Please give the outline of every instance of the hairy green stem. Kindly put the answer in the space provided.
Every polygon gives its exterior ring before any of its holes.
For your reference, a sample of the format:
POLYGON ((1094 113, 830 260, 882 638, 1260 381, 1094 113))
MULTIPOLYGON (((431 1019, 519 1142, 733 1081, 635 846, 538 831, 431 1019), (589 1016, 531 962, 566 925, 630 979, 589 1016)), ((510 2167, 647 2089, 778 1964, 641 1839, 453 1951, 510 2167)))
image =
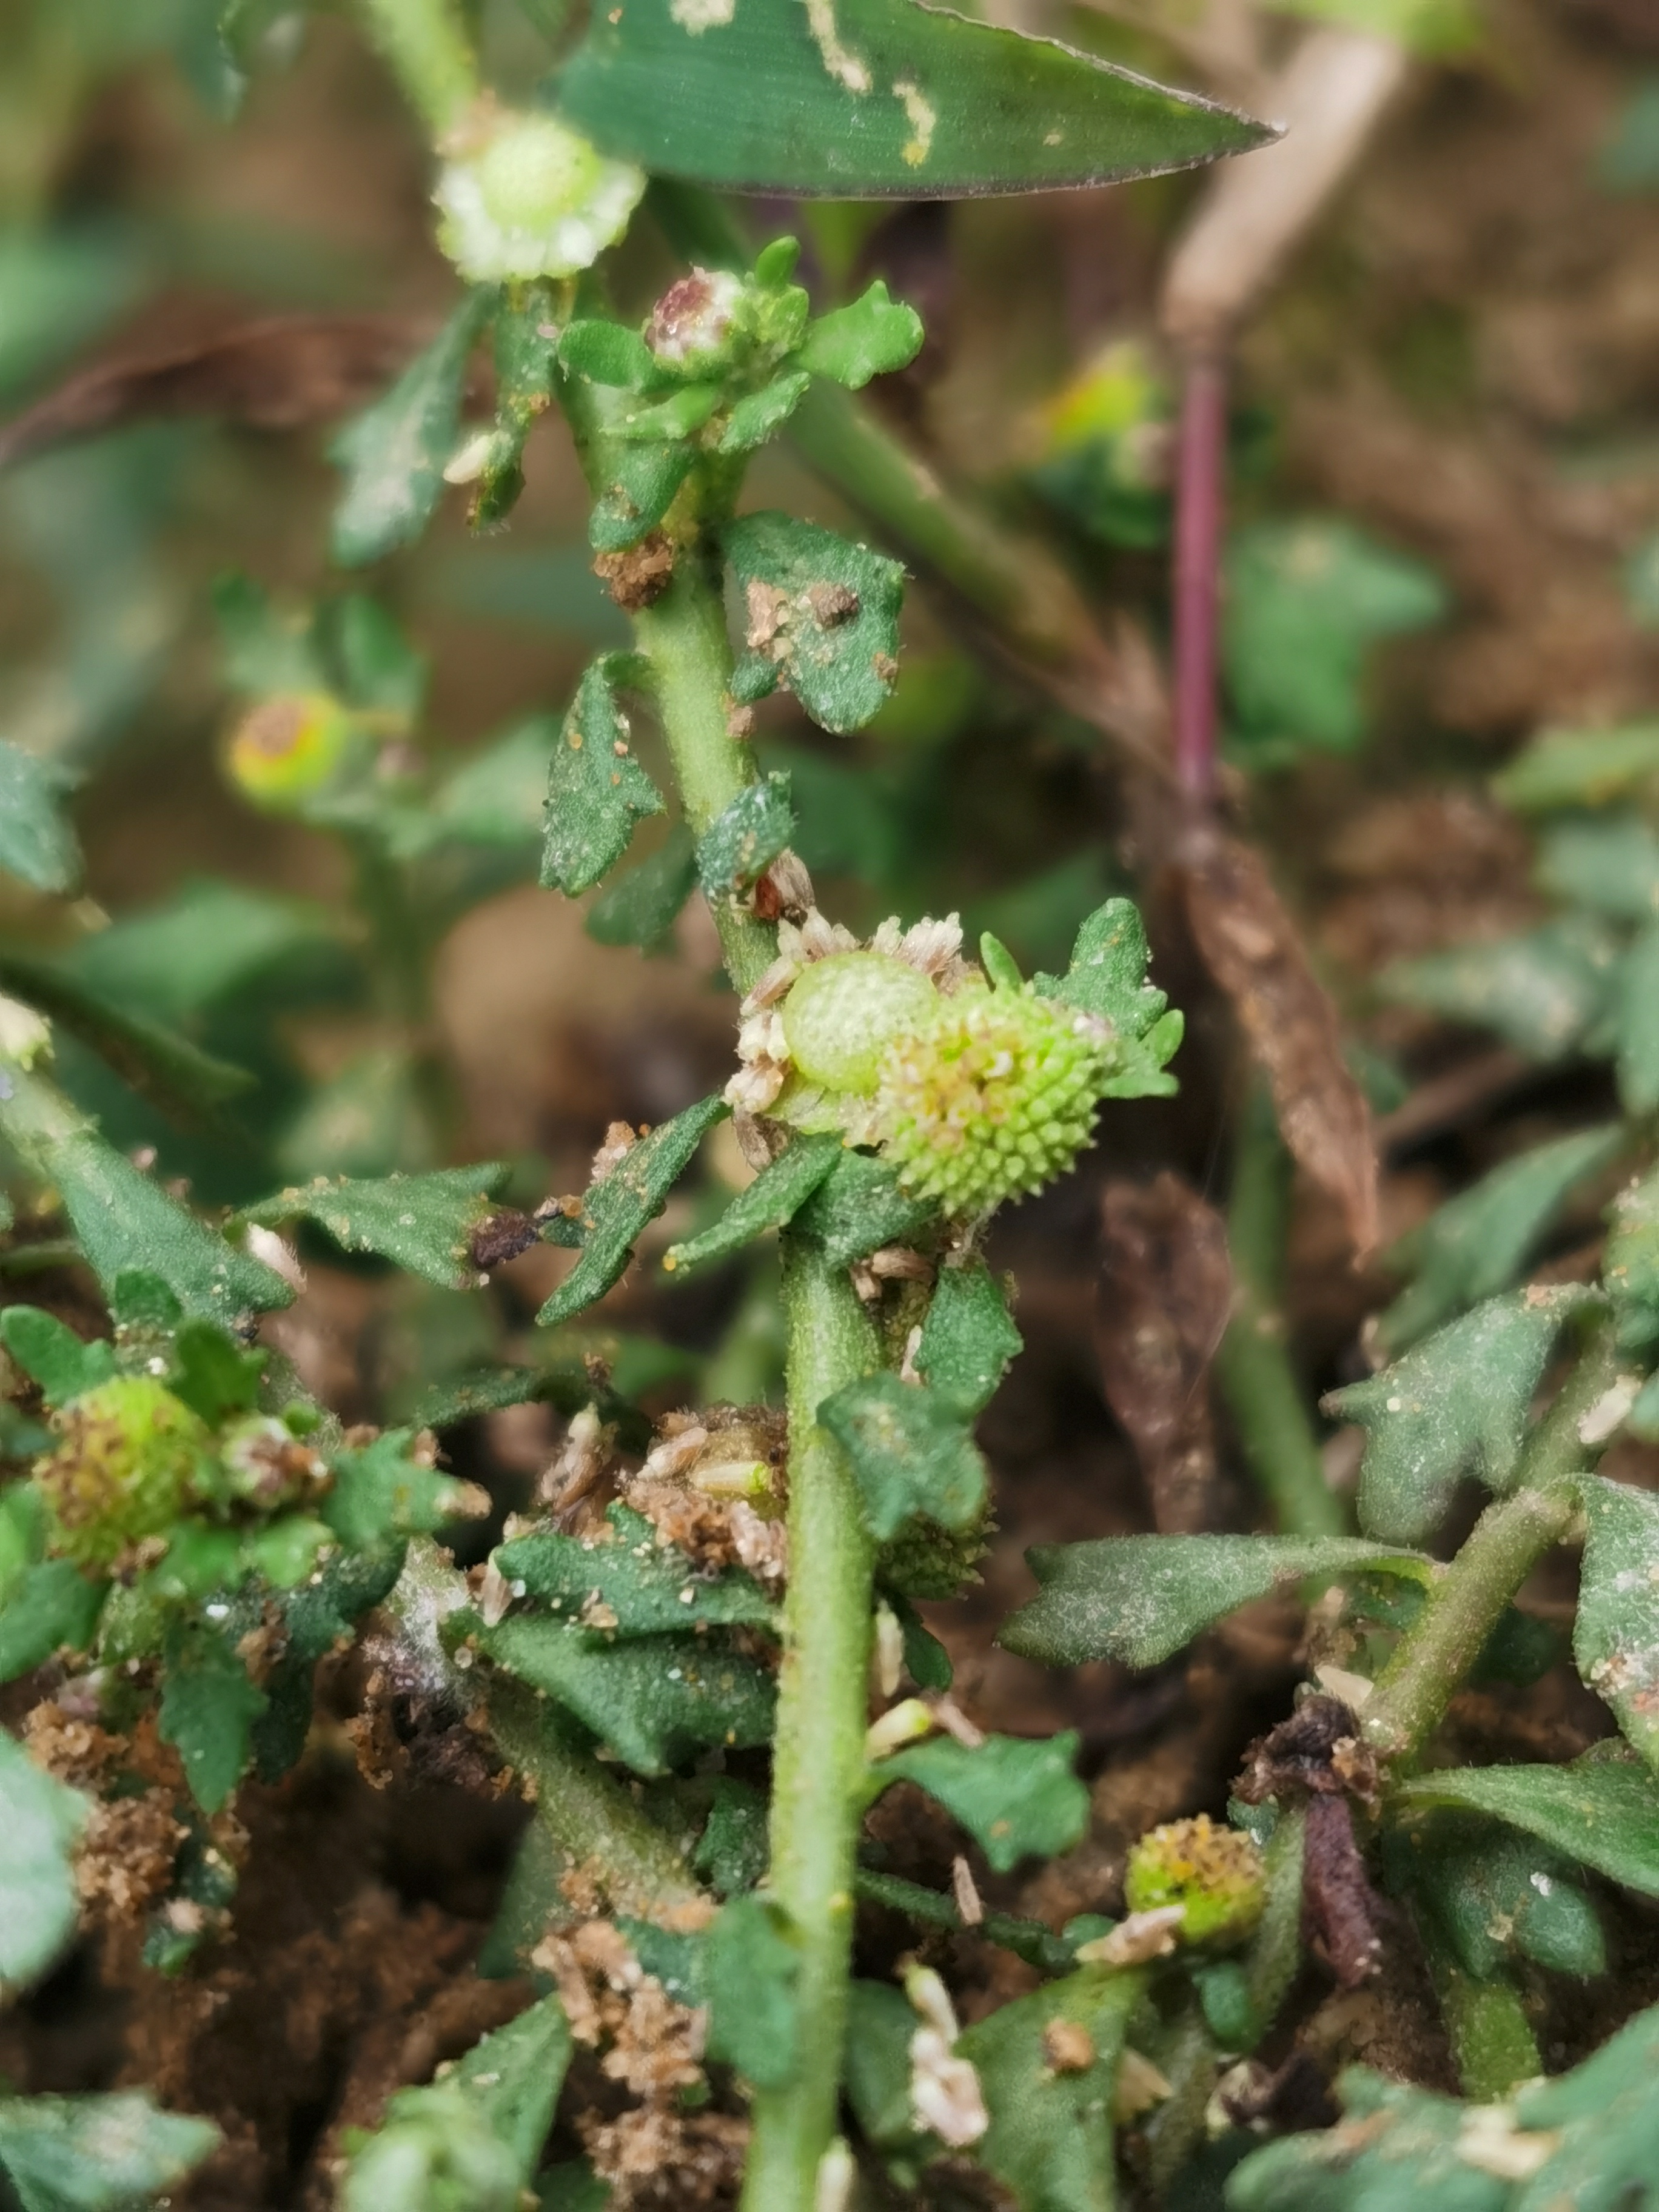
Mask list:
POLYGON ((1279 1533, 1307 1537, 1344 1534, 1346 1519, 1340 1502, 1325 1480, 1317 1437, 1306 1410, 1305 1395, 1289 1354, 1280 1302, 1291 1169, 1265 1089, 1252 1096, 1240 1124, 1228 1223, 1235 1309, 1216 1358, 1216 1372, 1250 1472, 1270 1506, 1279 1533))
POLYGON ((1583 1440, 1580 1424, 1614 1382, 1618 1370, 1617 1342, 1611 1321, 1598 1320, 1577 1364, 1533 1436, 1521 1463, 1516 1492, 1490 1504, 1451 1563, 1432 1588, 1420 1614, 1401 1639, 1365 1712, 1364 1735, 1379 1753, 1394 1762, 1410 1762, 1422 1751, 1508 1606, 1537 1563, 1565 1532, 1577 1505, 1571 1478, 1592 1469, 1603 1447, 1583 1440))
MULTIPOLYGON (((1046 1975, 1058 1975, 1072 1970, 1081 1936, 1073 1941, 1055 1934, 1043 1923, 988 1910, 973 1927, 981 1937, 1007 1950, 1046 1975)), ((926 1924, 959 1932, 969 1926, 952 1898, 914 1881, 860 1866, 854 1878, 855 1895, 861 1900, 879 1905, 926 1924)))
POLYGON ((392 68, 405 95, 438 140, 455 127, 481 91, 477 60, 453 0, 362 0, 363 11, 374 42, 392 68))
POLYGON ((855 1483, 842 1450, 816 1418, 824 1399, 878 1364, 876 1334, 843 1269, 833 1267, 802 1239, 783 1239, 784 1303, 788 1330, 789 1579, 774 1760, 770 1885, 798 1948, 799 2047, 795 2072, 784 2087, 757 2092, 743 2212, 813 2212, 818 2166, 834 2136, 846 2021, 858 1835, 864 1796, 867 1682, 872 1628, 873 1546, 863 1523, 855 1483))

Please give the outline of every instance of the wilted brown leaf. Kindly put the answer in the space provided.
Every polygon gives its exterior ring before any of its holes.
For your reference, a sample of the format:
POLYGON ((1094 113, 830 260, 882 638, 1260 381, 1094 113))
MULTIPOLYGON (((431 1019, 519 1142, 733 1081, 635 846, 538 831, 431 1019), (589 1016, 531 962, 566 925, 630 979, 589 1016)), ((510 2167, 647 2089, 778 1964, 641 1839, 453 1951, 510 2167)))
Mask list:
POLYGON ((1255 1057, 1267 1074, 1284 1140, 1300 1164, 1339 1203, 1357 1259, 1370 1254, 1377 1237, 1377 1170, 1369 1105, 1342 1057, 1336 1012, 1310 966, 1297 932, 1257 854, 1212 823, 1190 826, 1178 848, 1188 918, 1200 955, 1236 1007, 1255 1057))
POLYGON ((1219 1216, 1182 1179, 1166 1170, 1149 1187, 1122 1181, 1109 1186, 1102 1200, 1102 1270, 1097 1300, 1096 1341, 1105 1395, 1135 1448, 1148 1486, 1156 1527, 1163 1533, 1194 1533, 1213 1525, 1215 1456, 1207 1380, 1209 1366, 1228 1322, 1232 1288, 1224 1224, 1219 1216))

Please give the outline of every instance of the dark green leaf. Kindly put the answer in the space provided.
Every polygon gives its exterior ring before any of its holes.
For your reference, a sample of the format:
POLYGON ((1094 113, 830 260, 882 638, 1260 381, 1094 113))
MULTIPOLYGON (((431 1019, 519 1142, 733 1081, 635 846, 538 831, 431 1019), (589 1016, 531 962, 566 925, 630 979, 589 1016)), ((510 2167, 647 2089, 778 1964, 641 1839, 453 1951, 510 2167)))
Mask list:
POLYGON ((1592 1755, 1566 1765, 1509 1765, 1438 1771, 1401 1783, 1394 1801, 1404 1814, 1418 1808, 1454 1807, 1491 1815, 1644 1894, 1659 1896, 1659 1779, 1638 1759, 1592 1755))
POLYGON ((568 1418, 592 1404, 605 1425, 616 1427, 624 1449, 647 1449, 651 1438, 651 1423, 613 1389, 596 1384, 582 1361, 574 1358, 538 1368, 508 1368, 468 1374, 453 1382, 434 1385, 417 1395, 405 1411, 410 1426, 441 1431, 488 1413, 524 1404, 546 1403, 568 1418))
POLYGON ((0 1825, 0 1994, 7 1996, 38 1979, 69 1942, 76 1923, 79 1900, 70 1858, 88 1814, 88 1801, 40 1770, 12 1737, 0 1730, 0 1800, 6 1810, 0 1825))
POLYGON ((799 1967, 799 1954, 781 1931, 779 1908, 750 1894, 728 1899, 705 1938, 705 1969, 709 2004, 708 2050, 710 2057, 732 2066, 756 2087, 778 2087, 793 2077, 798 2060, 799 2022, 795 1986, 799 1967))
POLYGON ((1085 920, 1079 931, 1066 975, 1037 975, 1032 983, 1040 996, 1057 998, 1109 1024, 1116 1035, 1117 1068, 1102 1094, 1109 1098, 1172 1095, 1178 1087, 1175 1079, 1162 1072, 1181 1042, 1184 1018, 1168 1007, 1167 995, 1146 981, 1149 951, 1144 924, 1133 902, 1121 897, 1109 900, 1085 920))
POLYGON ((1572 808, 1601 806, 1659 786, 1659 720, 1605 729, 1546 731, 1492 781, 1492 789, 1504 804, 1522 813, 1551 813, 1572 808))
POLYGON ((619 440, 607 445, 609 479, 591 512, 589 539, 596 552, 621 552, 638 542, 661 521, 691 469, 695 455, 689 442, 629 442, 619 440))
POLYGON ((784 374, 757 391, 742 397, 732 406, 719 441, 719 450, 725 454, 744 454, 764 445, 793 413, 810 385, 810 377, 802 370, 784 374))
POLYGON ((1615 1009, 1617 1073, 1620 1101, 1628 1115, 1644 1117, 1659 1107, 1659 920, 1650 921, 1638 935, 1625 957, 1619 975, 1615 1009))
POLYGON ((265 1696, 250 1680, 244 1665, 223 1637, 204 1626, 174 1638, 168 1650, 160 1711, 160 1735, 179 1750, 188 1786, 198 1804, 210 1815, 219 1811, 232 1796, 248 1761, 252 1726, 266 1705, 265 1696))
POLYGON ((1621 812, 1605 819, 1578 818, 1555 824, 1540 842, 1538 879, 1540 886, 1567 902, 1616 921, 1645 921, 1659 911, 1659 837, 1638 815, 1621 812))
POLYGON ((175 1370, 169 1377, 169 1388, 215 1429, 230 1415, 250 1411, 257 1405, 260 1380, 269 1355, 262 1350, 246 1350, 211 1324, 191 1322, 179 1332, 174 1347, 175 1370))
POLYGON ((571 2051, 571 2037, 563 2010, 556 1997, 549 1996, 527 2009, 508 2025, 489 2034, 470 2050, 444 2077, 445 2083, 469 2100, 509 2149, 525 2177, 534 2173, 548 2133, 571 2051))
POLYGON ((332 1486, 320 1505, 322 1516, 346 1547, 358 1553, 378 1551, 394 1537, 431 1533, 455 1515, 463 1500, 462 1486, 409 1455, 415 1435, 408 1428, 387 1431, 363 1448, 346 1447, 331 1455, 332 1486))
POLYGON ((721 544, 746 599, 748 653, 734 672, 732 688, 738 697, 763 697, 780 680, 793 691, 804 709, 825 729, 842 734, 864 726, 884 704, 897 678, 902 566, 817 526, 768 510, 743 517, 726 527, 721 544))
POLYGON ((701 836, 696 846, 696 870, 706 896, 712 901, 726 900, 753 884, 788 844, 796 827, 787 775, 775 773, 748 785, 701 836))
POLYGON ((33 1563, 24 1571, 0 1605, 0 1683, 15 1680, 45 1663, 60 1648, 83 1651, 90 1647, 104 1600, 105 1586, 88 1582, 70 1559, 55 1559, 33 1563))
POLYGON ((319 1177, 307 1186, 290 1188, 243 1210, 237 1220, 269 1225, 301 1218, 316 1221, 345 1251, 378 1254, 443 1287, 466 1290, 476 1286, 478 1273, 469 1250, 471 1233, 491 1212, 490 1200, 502 1188, 510 1170, 501 1164, 489 1164, 373 1180, 319 1177))
POLYGON ((707 1132, 730 1110, 718 1096, 697 1103, 639 1140, 609 1173, 591 1186, 583 1199, 580 1223, 583 1242, 578 1263, 538 1314, 538 1326, 553 1327, 569 1321, 605 1294, 626 1269, 637 1237, 662 1208, 672 1188, 707 1132))
POLYGON ((0 738, 0 870, 20 878, 35 890, 62 894, 73 889, 81 873, 81 854, 73 829, 61 809, 65 782, 48 764, 10 742, 0 738))
POLYGON ((668 933, 697 881, 695 842, 688 828, 677 823, 659 850, 636 866, 613 878, 587 911, 584 924, 589 936, 606 945, 630 945, 649 949, 657 945, 668 933))
POLYGON ((1587 1525, 1574 1635, 1574 1656, 1583 1678, 1612 1708, 1626 1738, 1650 1765, 1659 1769, 1659 1499, 1649 1492, 1591 1475, 1581 1480, 1579 1494, 1587 1525))
POLYGON ((818 1407, 818 1419, 842 1447, 852 1467, 866 1526, 879 1542, 892 1536, 903 1522, 920 1514, 952 1530, 969 1527, 978 1516, 986 1495, 986 1469, 966 1419, 951 1401, 884 1370, 844 1386, 818 1407))
POLYGON ((1547 1062, 1562 1057, 1582 1044, 1610 1009, 1618 979, 1620 945, 1606 927, 1589 916, 1574 916, 1549 923, 1522 936, 1488 944, 1478 943, 1388 968, 1377 981, 1387 996, 1473 1026, 1493 1030, 1528 1058, 1547 1062))
POLYGON ((219 2144, 220 2130, 207 2120, 159 2110, 147 2091, 97 2094, 0 2098, 0 2160, 26 2212, 131 2212, 179 2185, 219 2144))
POLYGON ((1556 1970, 1588 1977, 1605 1971, 1606 1948, 1597 1914, 1568 1862, 1529 1839, 1486 1822, 1443 1815, 1432 1824, 1426 1837, 1413 1839, 1414 1887, 1448 1937, 1464 1971, 1479 1981, 1492 1978, 1516 1954, 1556 1970))
POLYGON ((1073 1730, 1041 1740, 990 1735, 972 1750, 949 1736, 936 1736, 900 1750, 872 1769, 872 1782, 884 1786, 896 1779, 909 1780, 944 1805, 980 1844, 994 1870, 1006 1873, 1027 1855, 1054 1856, 1079 1842, 1088 1825, 1089 1794, 1073 1770, 1079 1740, 1073 1730))
POLYGON ((437 337, 410 364, 383 397, 340 433, 332 456, 347 473, 346 487, 334 514, 331 543, 334 559, 348 568, 372 562, 420 535, 443 490, 443 471, 454 453, 466 368, 471 351, 497 303, 494 291, 477 289, 467 295, 437 337))
POLYGON ((692 1856, 692 1867, 719 1895, 728 1896, 752 1889, 766 1872, 769 1856, 767 1801, 760 1791, 733 1777, 715 1777, 710 1812, 692 1856))
POLYGON ((618 1503, 606 1512, 611 1538, 570 1536, 549 1529, 518 1535, 498 1547, 493 1558, 507 1582, 573 1623, 598 1606, 611 1616, 606 1628, 620 1638, 694 1629, 709 1624, 773 1626, 776 1610, 749 1575, 735 1568, 712 1577, 672 1545, 659 1544, 653 1523, 618 1503))
POLYGON ((1659 2165, 1659 2102, 1652 2094, 1656 2067, 1659 2065, 1659 2007, 1640 2013, 1575 2069, 1553 2080, 1529 2083, 1520 2089, 1514 2100, 1516 2128, 1535 2137, 1561 2130, 1561 2146, 1517 2191, 1510 2212, 1632 2212, 1651 2196, 1659 2165))
POLYGON ((607 654, 586 669, 550 757, 541 884, 574 896, 595 884, 625 853, 637 819, 664 811, 662 798, 629 749, 629 726, 616 697, 620 661, 607 654))
POLYGON ((586 2160, 576 2160, 546 2170, 535 2181, 539 2212, 609 2212, 613 2200, 608 2185, 595 2175, 586 2160))
POLYGON ((0 1316, 0 1342, 15 1362, 38 1383, 47 1403, 57 1408, 112 1376, 117 1370, 113 1348, 106 1340, 84 1342, 55 1316, 33 1307, 20 1305, 7 1308, 0 1316))
POLYGON ((505 520, 523 487, 522 455, 530 430, 550 402, 555 364, 559 349, 556 300, 551 284, 540 282, 510 289, 495 321, 494 343, 496 393, 496 425, 475 498, 471 519, 474 527, 490 527, 505 520))
POLYGON ((946 1649, 930 1632, 908 1599, 896 1589, 883 1592, 883 1602, 890 1607, 901 1626, 904 1668, 921 1691, 945 1692, 951 1686, 954 1671, 946 1649))
POLYGON ((796 360, 801 368, 856 390, 877 375, 894 372, 908 365, 921 349, 924 334, 920 317, 908 305, 891 301, 884 281, 877 278, 858 300, 814 319, 796 360))
POLYGON ((1229 2212, 1507 2212, 1512 2192, 1509 2178, 1457 2155, 1469 2108, 1455 2100, 1390 2080, 1362 2067, 1349 2067, 1337 2080, 1345 2117, 1334 2129, 1289 2136, 1252 2153, 1234 2171, 1226 2187, 1229 2212))
POLYGON ((639 332, 602 318, 573 320, 565 330, 559 346, 560 362, 568 371, 603 386, 634 391, 658 389, 670 380, 639 332))
POLYGON ((210 880, 185 884, 164 905, 117 921, 108 928, 82 939, 63 958, 62 966, 104 1000, 137 1007, 165 1022, 182 1022, 257 988, 276 969, 313 962, 336 942, 334 927, 322 908, 210 880))
POLYGON ((945 1265, 940 1268, 915 1357, 915 1364, 934 1393, 970 1417, 982 1409, 994 1394, 1009 1364, 1023 1348, 1023 1340, 1010 1316, 1002 1289, 981 1258, 974 1257, 963 1266, 945 1265))
POLYGON ((835 13, 808 17, 780 0, 716 16, 677 17, 666 0, 641 0, 614 20, 600 12, 559 82, 560 108, 605 151, 657 172, 732 189, 858 198, 935 198, 1092 183, 1188 166, 1262 143, 1261 128, 1211 104, 1170 92, 1068 49, 896 0, 843 0, 835 13))
POLYGON ((336 1551, 298 1586, 283 1591, 274 1600, 280 1612, 283 1638, 282 1654, 265 1681, 268 1708, 253 1725, 252 1747, 260 1779, 275 1782, 296 1762, 305 1745, 312 1716, 312 1686, 316 1662, 350 1638, 356 1622, 388 1595, 397 1583, 404 1556, 404 1544, 397 1540, 366 1553, 336 1551))
POLYGON ((92 1048, 125 1083, 173 1118, 190 1127, 254 1086, 255 1078, 242 1068, 210 1055, 174 1031, 93 991, 57 965, 13 956, 0 957, 0 989, 22 999, 92 1048))
POLYGON ((937 1212, 930 1202, 906 1193, 891 1167, 875 1156, 844 1150, 827 1178, 798 1213, 793 1227, 819 1243, 831 1266, 848 1266, 887 1244, 906 1242, 937 1222, 937 1212))
POLYGON ((768 1231, 785 1226, 827 1177, 844 1149, 841 1137, 831 1133, 796 1137, 735 1199, 716 1222, 699 1235, 667 1250, 662 1264, 678 1277, 736 1254, 768 1231))
POLYGON ((1155 1666, 1184 1647, 1200 1632, 1238 1607, 1305 1576, 1340 1577, 1372 1571, 1426 1581, 1431 1564, 1417 1553, 1351 1539, 1199 1534, 1111 1538, 1034 1548, 1026 1558, 1042 1589, 1006 1621, 996 1640, 1012 1651, 1048 1665, 1073 1665, 1107 1656, 1140 1668, 1155 1666))

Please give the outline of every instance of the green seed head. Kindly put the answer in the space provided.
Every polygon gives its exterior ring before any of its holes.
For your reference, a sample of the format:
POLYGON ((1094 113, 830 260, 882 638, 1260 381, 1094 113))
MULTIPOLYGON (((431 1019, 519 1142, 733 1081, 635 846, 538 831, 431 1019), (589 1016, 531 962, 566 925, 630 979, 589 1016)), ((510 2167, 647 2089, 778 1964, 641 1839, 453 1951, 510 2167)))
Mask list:
POLYGON ((872 1123, 906 1187, 957 1216, 976 1215, 1012 1197, 1036 1191, 1066 1170, 1091 1137, 1097 1103, 1111 1067, 1109 1051, 1085 1016, 1026 990, 969 988, 937 999, 927 1024, 890 1045, 881 1065, 872 1123))
POLYGON ((866 1094, 874 1089, 889 1046, 915 1035, 933 1022, 939 999, 933 985, 915 967, 883 953, 861 951, 831 955, 805 968, 781 1007, 784 1030, 793 1066, 806 1081, 833 1091, 866 1094))
POLYGON ((1186 1911, 1180 1932, 1184 1942, 1220 1948, 1241 1942, 1255 1929, 1265 1905, 1265 1876, 1261 1851, 1252 1838, 1243 1832, 1215 1825, 1206 1814, 1160 1826, 1143 1836, 1130 1851, 1125 1875, 1125 1900, 1133 1913, 1179 1905, 1186 1911))
POLYGON ((550 114, 495 113, 479 142, 444 167, 434 197, 442 216, 438 229, 439 244, 469 282, 489 283, 571 276, 587 267, 623 234, 644 188, 644 175, 630 165, 605 158, 584 138, 550 114))
POLYGON ((130 1544, 162 1531, 184 1511, 211 1449, 209 1431, 198 1415, 157 1381, 143 1376, 115 1378, 74 1400, 58 1417, 59 1441, 56 1450, 36 1468, 35 1480, 48 1506, 53 1551, 88 1567, 108 1567, 130 1544))

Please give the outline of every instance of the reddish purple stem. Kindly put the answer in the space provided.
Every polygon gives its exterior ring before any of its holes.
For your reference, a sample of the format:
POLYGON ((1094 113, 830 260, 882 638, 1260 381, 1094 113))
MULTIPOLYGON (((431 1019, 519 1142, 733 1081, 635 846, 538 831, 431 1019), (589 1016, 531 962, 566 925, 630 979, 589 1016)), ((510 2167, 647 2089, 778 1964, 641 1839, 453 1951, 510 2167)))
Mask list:
POLYGON ((1174 710, 1176 765, 1182 789, 1196 799, 1207 800, 1214 791, 1216 757, 1218 626, 1227 403, 1225 368, 1217 356, 1194 356, 1187 363, 1178 442, 1174 591, 1174 710))

